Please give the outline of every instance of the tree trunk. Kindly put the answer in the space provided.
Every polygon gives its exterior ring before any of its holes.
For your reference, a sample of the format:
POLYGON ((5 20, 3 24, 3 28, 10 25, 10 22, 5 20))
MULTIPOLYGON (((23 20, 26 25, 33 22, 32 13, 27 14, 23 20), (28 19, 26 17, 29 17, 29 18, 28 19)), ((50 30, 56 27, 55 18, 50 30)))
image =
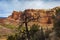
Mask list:
POLYGON ((28 28, 28 27, 27 23, 28 25, 27 18, 25 18, 25 26, 26 28, 27 40, 31 40, 30 39, 28 28))

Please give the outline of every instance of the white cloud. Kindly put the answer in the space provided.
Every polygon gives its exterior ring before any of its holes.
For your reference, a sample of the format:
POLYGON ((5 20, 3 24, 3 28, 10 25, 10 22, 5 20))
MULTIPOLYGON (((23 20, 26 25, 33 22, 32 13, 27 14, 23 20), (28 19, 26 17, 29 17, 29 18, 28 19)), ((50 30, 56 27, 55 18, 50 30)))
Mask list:
POLYGON ((6 17, 12 13, 13 10, 20 11, 20 10, 24 10, 24 9, 31 9, 34 8, 34 9, 49 9, 49 8, 52 8, 56 6, 60 6, 60 4, 59 3, 60 3, 60 1, 59 2, 53 1, 53 2, 50 1, 49 3, 48 1, 47 2, 43 0, 39 0, 39 1, 37 1, 35 0, 35 1, 28 1, 27 0, 25 1, 23 0, 23 1, 20 0, 19 2, 18 0, 13 0, 9 2, 8 1, 2 1, 0 2, 0 10, 2 10, 2 12, 0 11, 0 16, 6 16, 6 17), (4 11, 4 12, 3 12, 4 11), (2 13, 2 14, 1 14, 2 13))

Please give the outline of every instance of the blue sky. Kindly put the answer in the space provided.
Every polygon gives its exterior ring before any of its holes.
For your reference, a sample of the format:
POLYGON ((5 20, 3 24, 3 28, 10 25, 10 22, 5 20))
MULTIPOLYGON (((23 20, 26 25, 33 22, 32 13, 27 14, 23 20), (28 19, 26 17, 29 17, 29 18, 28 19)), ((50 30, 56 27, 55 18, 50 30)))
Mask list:
POLYGON ((26 9, 33 9, 31 8, 36 9, 48 9, 58 6, 60 6, 60 0, 0 0, 0 17, 7 17, 12 14, 12 13, 14 10, 17 11, 23 10, 22 11, 26 9))

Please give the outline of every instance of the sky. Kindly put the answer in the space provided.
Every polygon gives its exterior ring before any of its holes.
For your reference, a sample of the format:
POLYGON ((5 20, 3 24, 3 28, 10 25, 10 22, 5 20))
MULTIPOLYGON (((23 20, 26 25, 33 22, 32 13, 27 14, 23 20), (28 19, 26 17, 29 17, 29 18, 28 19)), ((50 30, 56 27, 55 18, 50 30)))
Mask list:
POLYGON ((50 9, 57 6, 60 6, 60 0, 0 0, 0 17, 7 17, 12 14, 13 11, 22 11, 26 9, 50 9))

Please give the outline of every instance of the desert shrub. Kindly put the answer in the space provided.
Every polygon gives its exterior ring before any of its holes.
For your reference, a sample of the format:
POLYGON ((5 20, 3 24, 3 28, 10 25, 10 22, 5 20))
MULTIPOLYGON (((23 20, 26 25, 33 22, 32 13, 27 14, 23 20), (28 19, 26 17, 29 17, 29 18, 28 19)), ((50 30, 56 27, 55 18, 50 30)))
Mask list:
POLYGON ((45 39, 51 40, 50 39, 50 33, 52 33, 52 32, 49 28, 48 30, 48 26, 47 29, 45 31, 45 39))
POLYGON ((5 24, 4 26, 10 29, 12 29, 16 28, 16 26, 9 24, 5 24))
POLYGON ((15 34, 15 39, 18 40, 25 40, 26 38, 26 31, 25 27, 22 26, 21 28, 20 25, 17 29, 16 33, 15 34))
POLYGON ((33 40, 34 40, 35 37, 34 36, 37 31, 38 31, 40 26, 35 24, 34 23, 30 29, 29 33, 30 35, 30 39, 33 40))
POLYGON ((11 36, 8 36, 7 40, 15 40, 15 39, 13 35, 9 35, 11 36))
POLYGON ((54 23, 54 29, 56 33, 56 36, 59 37, 60 37, 60 21, 56 21, 58 22, 54 23))
MULTIPOLYGON (((34 24, 33 26, 32 24, 32 28, 31 26, 29 32, 30 39, 28 40, 45 40, 45 35, 43 30, 45 30, 43 28, 38 25, 34 24)), ((27 40, 26 28, 22 26, 21 27, 19 26, 16 31, 15 35, 13 36, 8 36, 8 39, 6 40, 27 40)))
POLYGON ((33 24, 30 30, 30 36, 31 38, 29 39, 34 40, 45 40, 45 36, 44 33, 43 28, 38 25, 34 24, 34 26, 33 24))

